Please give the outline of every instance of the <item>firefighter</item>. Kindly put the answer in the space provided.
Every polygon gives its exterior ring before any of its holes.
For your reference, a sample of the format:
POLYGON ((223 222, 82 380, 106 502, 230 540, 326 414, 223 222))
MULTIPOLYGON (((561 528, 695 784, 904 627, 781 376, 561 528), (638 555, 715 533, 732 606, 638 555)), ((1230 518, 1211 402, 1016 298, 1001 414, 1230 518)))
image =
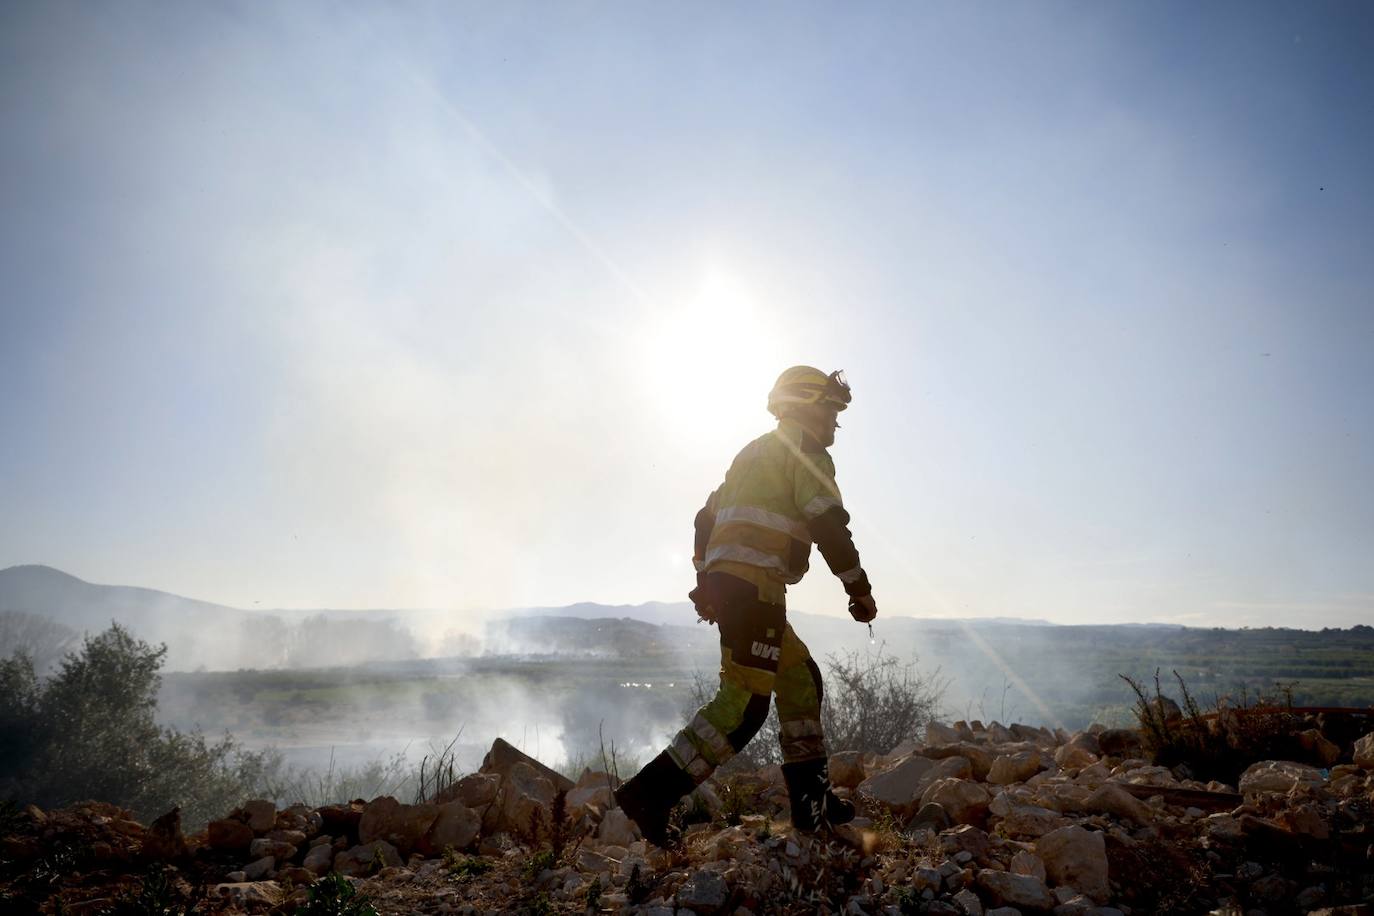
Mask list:
POLYGON ((838 415, 851 401, 851 391, 841 372, 825 373, 807 365, 784 370, 769 395, 767 409, 779 420, 775 429, 746 445, 695 518, 696 588, 689 594, 700 616, 720 628, 721 665, 719 690, 667 747, 615 793, 618 803, 650 842, 667 847, 668 814, 677 802, 747 744, 766 721, 770 697, 777 707, 785 779, 795 828, 808 832, 851 821, 855 809, 831 792, 820 712, 823 686, 819 668, 786 619, 785 590, 806 574, 813 541, 849 596, 849 612, 864 624, 878 614, 870 584, 855 549, 827 446, 833 445, 838 415))

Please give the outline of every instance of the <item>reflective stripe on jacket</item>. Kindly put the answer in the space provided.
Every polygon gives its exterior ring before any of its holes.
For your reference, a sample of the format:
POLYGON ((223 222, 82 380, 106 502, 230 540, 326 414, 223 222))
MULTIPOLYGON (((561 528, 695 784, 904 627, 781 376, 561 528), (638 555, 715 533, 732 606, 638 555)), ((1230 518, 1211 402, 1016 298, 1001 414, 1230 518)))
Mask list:
POLYGON ((808 570, 811 544, 816 543, 832 572, 839 577, 850 595, 867 595, 871 591, 848 527, 849 517, 836 484, 833 461, 824 448, 794 420, 784 418, 774 430, 749 443, 735 458, 721 486, 711 494, 696 519, 696 548, 694 558, 699 571, 729 571, 740 566, 759 570, 775 583, 795 584, 808 570))

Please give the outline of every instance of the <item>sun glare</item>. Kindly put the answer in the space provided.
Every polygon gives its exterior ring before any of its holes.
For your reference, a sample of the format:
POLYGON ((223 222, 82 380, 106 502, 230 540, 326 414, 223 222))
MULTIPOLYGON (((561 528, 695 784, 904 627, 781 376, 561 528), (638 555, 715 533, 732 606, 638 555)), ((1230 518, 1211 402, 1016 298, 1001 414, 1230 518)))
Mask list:
POLYGON ((782 327, 776 319, 770 320, 765 303, 733 276, 715 269, 704 275, 698 292, 683 303, 664 312, 647 332, 642 375, 646 390, 678 429, 691 436, 714 438, 716 433, 746 419, 765 420, 763 413, 768 389, 783 365, 785 345, 781 339, 782 327))

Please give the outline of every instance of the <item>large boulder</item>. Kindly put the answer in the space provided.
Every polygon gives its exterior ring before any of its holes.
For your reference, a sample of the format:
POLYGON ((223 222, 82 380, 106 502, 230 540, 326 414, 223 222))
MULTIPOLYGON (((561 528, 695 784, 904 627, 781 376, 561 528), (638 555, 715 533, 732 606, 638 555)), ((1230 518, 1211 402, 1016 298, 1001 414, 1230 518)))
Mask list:
POLYGON ((1034 844, 1035 851, 1042 861, 1051 884, 1057 886, 1070 886, 1092 898, 1100 904, 1107 902, 1110 892, 1108 881, 1108 861, 1104 836, 1101 832, 1091 831, 1077 825, 1068 825, 1052 831, 1040 837, 1034 844))
POLYGON ((909 817, 919 806, 921 794, 932 780, 930 775, 936 766, 936 762, 921 756, 912 756, 906 758, 893 767, 866 779, 857 788, 858 794, 888 808, 904 817, 909 817))
POLYGON ((523 765, 534 770, 536 774, 549 782, 556 790, 566 792, 574 788, 574 783, 568 778, 546 766, 534 758, 520 751, 502 739, 497 738, 484 759, 480 769, 480 773, 495 774, 506 780, 517 765, 523 765))
POLYGON ((1055 904, 1055 899, 1043 881, 1033 876, 1014 874, 1010 872, 982 869, 977 872, 976 880, 979 887, 989 894, 995 905, 1007 904, 1020 908, 1026 908, 1038 910, 1050 910, 1055 904))
POLYGON ((991 796, 981 784, 968 779, 946 778, 931 783, 922 795, 920 801, 922 806, 933 803, 941 806, 949 817, 952 824, 971 824, 982 826, 986 821, 991 796))
POLYGON ((1271 760, 1258 762, 1247 768, 1240 778, 1239 791, 1245 795, 1265 793, 1289 794, 1296 789, 1303 790, 1318 788, 1324 784, 1325 779, 1320 771, 1313 767, 1296 762, 1271 760))
POLYGON ((568 792, 565 799, 565 810, 569 818, 575 819, 590 812, 593 807, 603 812, 614 806, 613 792, 606 785, 581 788, 576 788, 568 792))
POLYGON ((542 775, 542 771, 523 762, 516 762, 509 770, 503 782, 497 829, 520 836, 531 837, 548 828, 552 803, 558 791, 553 783, 542 775))
POLYGON ((987 777, 988 782, 997 785, 1007 785, 1028 780, 1045 767, 1041 751, 1032 749, 999 756, 993 761, 987 777))
POLYGON ((364 809, 358 828, 359 844, 366 845, 378 840, 384 840, 394 846, 404 856, 416 848, 429 831, 439 813, 439 806, 434 804, 404 805, 389 795, 372 800, 364 809))
POLYGON ((442 853, 447 849, 462 850, 468 849, 476 840, 481 830, 481 817, 472 809, 459 802, 455 801, 438 806, 438 812, 420 847, 429 854, 442 853))

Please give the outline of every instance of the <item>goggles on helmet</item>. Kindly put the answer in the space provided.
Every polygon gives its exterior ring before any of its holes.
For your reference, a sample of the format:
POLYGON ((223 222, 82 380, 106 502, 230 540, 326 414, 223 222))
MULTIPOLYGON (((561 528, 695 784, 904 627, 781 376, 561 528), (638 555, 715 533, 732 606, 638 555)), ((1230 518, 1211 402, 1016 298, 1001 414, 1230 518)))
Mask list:
POLYGON ((843 370, 836 370, 827 377, 827 383, 817 401, 825 406, 832 406, 839 410, 844 410, 852 400, 851 390, 845 378, 843 370))

